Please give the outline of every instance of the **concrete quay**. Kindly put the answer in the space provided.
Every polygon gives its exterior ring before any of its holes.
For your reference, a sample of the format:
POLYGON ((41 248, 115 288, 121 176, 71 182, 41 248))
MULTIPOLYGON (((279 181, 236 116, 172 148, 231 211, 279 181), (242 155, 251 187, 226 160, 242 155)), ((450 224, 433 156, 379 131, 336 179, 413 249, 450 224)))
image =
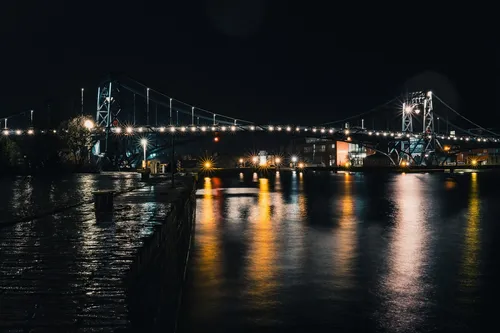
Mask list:
POLYGON ((170 181, 150 182, 143 187, 114 197, 114 216, 105 216, 97 221, 93 203, 89 202, 28 221, 6 225, 0 228, 0 332, 148 332, 160 328, 164 331, 170 331, 174 329, 188 251, 194 222, 195 189, 193 178, 177 180, 176 188, 172 190, 170 181))

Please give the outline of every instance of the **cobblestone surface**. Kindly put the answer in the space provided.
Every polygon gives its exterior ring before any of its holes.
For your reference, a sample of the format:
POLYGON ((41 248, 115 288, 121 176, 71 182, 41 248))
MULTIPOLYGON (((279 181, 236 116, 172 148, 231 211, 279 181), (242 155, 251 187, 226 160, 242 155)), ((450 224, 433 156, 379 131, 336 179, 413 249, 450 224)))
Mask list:
POLYGON ((18 223, 0 229, 0 332, 109 332, 129 327, 125 280, 132 264, 142 246, 165 221, 173 202, 181 190, 171 190, 168 184, 162 183, 135 190, 115 197, 115 215, 97 222, 92 202, 28 222, 18 223))

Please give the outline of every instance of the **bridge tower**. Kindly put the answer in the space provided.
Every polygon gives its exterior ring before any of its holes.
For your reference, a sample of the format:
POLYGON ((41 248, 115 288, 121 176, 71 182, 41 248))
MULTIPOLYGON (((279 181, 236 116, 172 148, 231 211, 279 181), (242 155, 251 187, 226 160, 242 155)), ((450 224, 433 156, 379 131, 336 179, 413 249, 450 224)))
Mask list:
POLYGON ((97 102, 96 125, 101 128, 104 128, 105 132, 104 147, 104 152, 108 154, 108 147, 109 136, 112 127, 118 125, 118 116, 121 110, 120 100, 119 96, 120 90, 118 82, 110 79, 100 84, 97 93, 97 102))
POLYGON ((432 92, 420 92, 413 92, 408 94, 404 103, 402 111, 402 131, 406 137, 400 143, 400 160, 405 160, 409 162, 412 160, 414 164, 420 165, 424 165, 428 163, 435 150, 435 145, 440 143, 436 140, 434 129, 434 118, 433 109, 432 92), (422 112, 422 131, 421 136, 413 131, 413 118, 418 117, 422 112))

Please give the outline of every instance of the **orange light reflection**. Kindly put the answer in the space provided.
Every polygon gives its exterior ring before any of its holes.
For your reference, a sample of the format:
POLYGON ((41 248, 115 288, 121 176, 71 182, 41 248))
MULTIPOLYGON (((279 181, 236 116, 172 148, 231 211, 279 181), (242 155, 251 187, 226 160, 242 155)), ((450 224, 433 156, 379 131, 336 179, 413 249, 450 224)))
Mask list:
POLYGON ((256 303, 255 307, 261 309, 273 306, 274 302, 273 297, 273 291, 276 286, 275 277, 276 272, 275 267, 275 244, 274 233, 271 218, 271 202, 268 179, 259 178, 258 212, 254 215, 256 218, 252 223, 253 227, 251 249, 249 255, 249 270, 250 284, 249 293, 252 302, 256 303))
POLYGON ((344 286, 347 287, 354 281, 352 277, 353 263, 353 258, 356 251, 356 219, 354 207, 354 199, 352 193, 353 179, 349 174, 345 174, 344 180, 344 192, 340 202, 340 210, 342 215, 339 221, 339 228, 335 229, 334 230, 337 241, 337 247, 334 256, 336 263, 335 267, 338 275, 343 281, 344 286))
POLYGON ((477 279, 479 267, 480 237, 479 239, 480 225, 479 226, 480 218, 480 204, 477 180, 477 173, 471 173, 471 186, 468 211, 467 224, 465 232, 464 255, 462 266, 462 274, 461 283, 464 288, 475 288, 477 284, 477 279))

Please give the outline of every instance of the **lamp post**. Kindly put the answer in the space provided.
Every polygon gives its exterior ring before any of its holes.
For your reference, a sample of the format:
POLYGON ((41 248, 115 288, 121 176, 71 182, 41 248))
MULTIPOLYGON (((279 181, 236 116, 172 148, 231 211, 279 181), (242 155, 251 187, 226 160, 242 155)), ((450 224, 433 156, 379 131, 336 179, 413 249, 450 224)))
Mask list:
POLYGON ((150 88, 147 88, 147 109, 146 113, 147 113, 146 125, 150 126, 149 125, 149 102, 150 88))
MULTIPOLYGON (((83 124, 86 129, 90 132, 94 128, 95 124, 91 119, 86 119, 83 124)), ((90 146, 88 150, 88 159, 90 163, 91 161, 91 151, 92 147, 90 146)))
POLYGON ((84 88, 81 88, 81 115, 83 115, 84 111, 84 88))
POLYGON ((147 156, 146 152, 147 148, 147 143, 148 143, 147 139, 143 138, 140 142, 143 147, 144 161, 144 167, 142 168, 146 169, 147 167, 147 156))

